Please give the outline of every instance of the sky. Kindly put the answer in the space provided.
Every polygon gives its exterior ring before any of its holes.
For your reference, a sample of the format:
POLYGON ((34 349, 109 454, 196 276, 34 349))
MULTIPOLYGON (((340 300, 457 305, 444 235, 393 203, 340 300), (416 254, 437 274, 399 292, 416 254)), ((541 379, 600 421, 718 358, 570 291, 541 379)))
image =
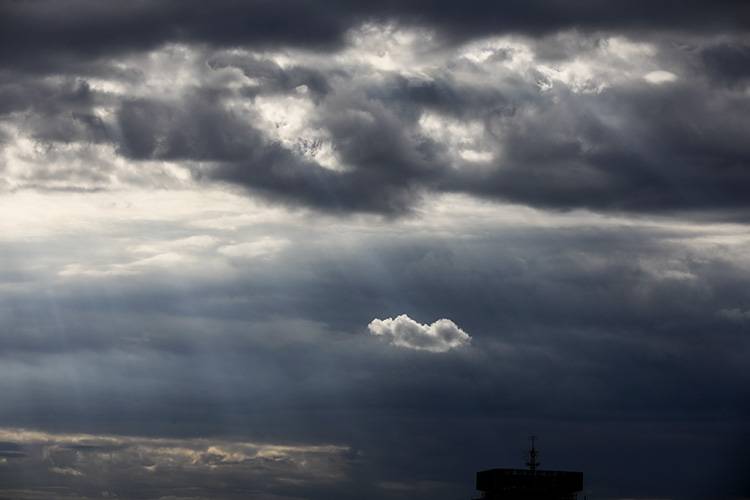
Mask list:
POLYGON ((750 487, 750 3, 713 0, 392 1, 0 0, 0 499, 265 500, 467 500, 473 497, 475 471, 495 467, 523 467, 528 435, 536 434, 542 468, 583 471, 587 499, 749 499, 750 487))

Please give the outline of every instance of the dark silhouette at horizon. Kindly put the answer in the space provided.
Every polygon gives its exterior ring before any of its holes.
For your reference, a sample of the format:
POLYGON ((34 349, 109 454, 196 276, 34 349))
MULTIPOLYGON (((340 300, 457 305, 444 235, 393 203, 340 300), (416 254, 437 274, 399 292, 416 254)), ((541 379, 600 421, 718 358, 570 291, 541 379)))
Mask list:
POLYGON ((527 469, 497 468, 479 471, 476 476, 476 489, 480 491, 480 496, 477 500, 576 500, 579 492, 583 489, 583 472, 544 470, 539 469, 538 451, 535 446, 535 436, 531 436, 527 463, 527 469))

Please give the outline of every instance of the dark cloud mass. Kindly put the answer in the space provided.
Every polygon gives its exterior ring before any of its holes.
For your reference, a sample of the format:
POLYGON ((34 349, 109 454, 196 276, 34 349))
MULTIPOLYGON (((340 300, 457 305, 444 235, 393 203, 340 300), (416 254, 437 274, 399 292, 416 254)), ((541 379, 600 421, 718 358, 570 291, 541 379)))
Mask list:
POLYGON ((202 2, 169 0, 153 2, 104 3, 87 0, 77 0, 63 4, 49 0, 21 1, 6 0, 2 4, 2 59, 32 68, 37 67, 34 58, 105 57, 114 53, 153 48, 164 42, 206 43, 221 46, 252 45, 292 45, 317 48, 333 47, 341 43, 346 30, 363 22, 392 20, 435 27, 451 38, 463 39, 501 32, 541 34, 565 29, 638 31, 658 29, 680 31, 742 31, 750 28, 750 12, 745 1, 729 1, 711 2, 688 0, 659 3, 640 1, 618 1, 603 3, 590 0, 558 1, 497 2, 483 1, 472 3, 471 8, 451 1, 394 1, 378 2, 332 1, 322 4, 306 0, 287 0, 279 2, 243 2, 231 0, 214 1, 210 10, 202 2))
POLYGON ((723 43, 707 47, 701 52, 702 59, 709 73, 720 81, 725 82, 730 85, 740 85, 745 82, 750 78, 750 49, 750 43, 741 43, 723 43))
POLYGON ((741 487, 732 468, 738 463, 748 410, 746 359, 749 347, 742 317, 720 311, 750 304, 747 269, 713 248, 700 250, 688 232, 626 229, 505 229, 500 246, 488 227, 478 227, 471 244, 435 235, 390 242, 373 234, 343 248, 340 240, 327 229, 312 243, 307 233, 294 238, 309 243, 259 267, 251 261, 236 262, 221 281, 192 265, 167 281, 158 270, 111 280, 80 276, 53 296, 16 293, 6 297, 3 376, 3 426, 46 428, 52 436, 3 437, 9 477, 22 466, 33 472, 7 483, 11 488, 37 487, 42 480, 80 492, 101 487, 128 498, 153 498, 150 488, 195 487, 203 496, 233 498, 246 488, 309 498, 346 498, 360 488, 368 499, 470 495, 472 470, 493 463, 515 464, 529 426, 547 435, 548 463, 584 467, 598 496, 665 494, 702 498, 707 490, 726 496, 741 487), (364 332, 373 312, 394 316, 405 309, 420 319, 446 314, 472 334, 472 341, 450 320, 424 326, 402 315, 400 331, 391 321, 393 346, 364 332), (106 465, 95 465, 107 452, 89 448, 69 451, 70 432, 88 434, 74 443, 92 445, 113 439, 125 447, 106 465), (244 440, 281 448, 290 460, 266 461, 244 440), (316 452, 314 465, 300 470, 300 445, 349 447, 316 452), (622 484, 616 479, 621 467, 665 480, 622 484), (705 473, 685 482, 680 471, 697 463, 705 473), (28 440, 41 440, 54 452, 47 455, 29 448, 28 440), (380 482, 402 482, 408 493, 383 489, 380 482), (445 481, 415 493, 421 479, 445 481), (158 484, 148 480, 149 466, 161 471, 158 484), (164 443, 131 436, 171 437, 164 443), (237 494, 222 488, 217 481, 235 485, 237 494), (44 470, 69 467, 69 476, 44 470), (663 470, 665 455, 676 467, 663 470), (445 331, 435 340, 428 328, 445 331), (297 478, 296 486, 284 485, 287 478, 297 478), (40 361, 30 372, 28 360, 40 361))
POLYGON ((0 499, 120 499, 403 500, 472 498, 475 471, 496 466, 522 466, 527 434, 539 434, 543 467, 584 471, 587 499, 750 499, 746 470, 750 464, 750 238, 750 3, 685 1, 247 1, 102 1, 0 0, 0 373, 0 499))
MULTIPOLYGON (((25 116, 23 123, 35 140, 50 143, 112 143, 116 153, 132 160, 165 160, 212 163, 200 171, 203 178, 227 181, 285 202, 339 212, 403 213, 418 205, 426 193, 459 192, 548 208, 646 212, 700 212, 746 218, 749 183, 746 80, 743 74, 745 43, 727 27, 733 41, 716 44, 707 39, 699 50, 673 50, 669 38, 686 35, 649 36, 648 63, 672 69, 668 82, 653 82, 632 73, 638 68, 622 67, 623 75, 590 75, 590 67, 579 70, 587 82, 572 81, 559 66, 603 51, 606 35, 592 35, 594 43, 568 44, 570 52, 551 69, 543 64, 519 70, 512 66, 518 48, 494 49, 493 58, 480 62, 448 52, 427 76, 403 75, 397 69, 368 74, 342 54, 334 64, 317 65, 302 53, 291 66, 260 55, 199 53, 189 76, 195 80, 162 96, 135 97, 91 88, 86 78, 113 78, 109 62, 89 63, 88 73, 48 77, 41 83, 23 75, 14 61, 9 62, 0 100, 5 116, 25 116), (291 145, 273 138, 254 115, 241 114, 236 107, 257 104, 259 99, 299 95, 301 88, 314 109, 307 125, 325 137, 291 145), (428 113, 481 125, 486 152, 479 163, 451 153, 447 144, 419 128, 428 113), (312 153, 326 143, 337 157, 341 169, 326 168, 312 153), (238 69, 247 80, 238 89, 217 78, 205 80, 212 73, 227 75, 238 69), (103 106, 115 107, 106 117, 94 111, 103 106)), ((120 85, 151 85, 135 59, 130 76, 114 76, 120 85)), ((188 42, 191 29, 165 27, 162 42, 188 42)), ((532 47, 542 58, 558 40, 549 37, 532 47)), ((627 64, 626 56, 613 49, 601 64, 627 64)), ((133 55, 150 47, 128 46, 129 51, 112 53, 133 55)), ((256 48, 254 40, 236 40, 248 49, 256 48)), ((280 114, 299 104, 287 102, 277 110, 280 114)), ((123 17, 139 12, 138 7, 127 7, 123 17)), ((403 51, 421 51, 417 42, 403 51)), ((62 70, 49 66, 54 76, 62 70)), ((114 16, 108 9, 99 14, 114 16)))
POLYGON ((332 211, 398 214, 413 209, 427 193, 459 192, 548 208, 646 212, 697 212, 746 219, 749 182, 745 53, 743 4, 725 8, 690 3, 646 17, 635 4, 619 19, 617 5, 604 11, 586 4, 586 15, 572 16, 585 5, 566 4, 565 12, 555 3, 504 6, 503 15, 489 15, 489 3, 453 17, 453 3, 426 8, 350 6, 338 14, 303 3, 287 6, 305 25, 274 28, 283 17, 281 4, 266 8, 256 4, 220 3, 204 18, 191 3, 177 10, 169 1, 107 8, 88 5, 92 15, 72 18, 71 10, 42 2, 6 3, 9 42, 0 97, 0 111, 30 130, 33 139, 45 143, 112 143, 116 154, 129 159, 212 163, 199 170, 203 178, 227 181, 282 201, 332 211), (482 62, 463 55, 454 45, 443 49, 434 37, 389 50, 437 58, 418 75, 397 69, 364 68, 345 53, 351 31, 362 22, 388 18, 438 29, 436 37, 465 30, 475 38, 492 33, 546 34, 529 47, 539 56, 538 65, 517 69, 518 45, 495 49, 482 62), (105 78, 143 94, 158 67, 145 74, 137 55, 167 43, 196 43, 201 47, 183 78, 194 79, 158 96, 92 88, 86 80, 105 78), (255 116, 237 110, 267 98, 299 95, 301 88, 314 108, 307 125, 323 137, 291 145, 274 138, 255 116), (485 151, 477 164, 419 128, 428 113, 482 125, 485 151), (636 55, 668 77, 668 81, 650 81, 627 65, 629 56, 614 49, 602 56, 613 36, 639 36, 631 30, 642 17, 649 48, 636 55), (277 62, 269 55, 213 51, 234 46, 257 51, 304 46, 314 52, 297 54, 294 64, 277 62), (563 67, 594 55, 606 59, 595 63, 621 65, 621 74, 591 75, 592 68, 563 67), (312 153, 325 143, 337 157, 340 169, 326 168, 312 153), (574 28, 585 30, 572 38, 588 38, 588 43, 558 43, 553 30, 574 28), (26 76, 24 66, 38 58, 46 78, 26 76), (546 62, 553 47, 568 46, 551 67, 546 62), (45 40, 45 31, 22 29, 30 22, 47 28, 55 39, 45 40), (246 77, 238 88, 227 79, 238 70, 246 77), (64 52, 64 68, 43 62, 64 52), (684 33, 702 13, 702 30, 684 33), (486 19, 507 19, 494 23, 491 31, 485 31, 486 19), (681 37, 690 48, 674 49, 681 37), (711 40, 717 36, 731 37, 720 44, 711 40), (104 106, 113 110, 105 114, 95 112, 104 106), (733 22, 722 18, 731 11, 733 22))

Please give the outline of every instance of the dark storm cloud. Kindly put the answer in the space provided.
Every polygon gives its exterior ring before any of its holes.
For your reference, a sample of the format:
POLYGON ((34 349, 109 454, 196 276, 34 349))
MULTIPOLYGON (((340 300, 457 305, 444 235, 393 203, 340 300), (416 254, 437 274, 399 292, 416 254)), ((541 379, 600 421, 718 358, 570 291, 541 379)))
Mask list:
POLYGON ((746 2, 738 1, 711 2, 691 0, 663 3, 623 1, 602 3, 593 1, 474 2, 470 7, 450 1, 362 2, 328 2, 324 4, 303 0, 276 2, 249 2, 227 1, 213 2, 210 10, 203 3, 168 0, 156 2, 103 3, 87 0, 61 3, 42 0, 26 2, 5 1, 1 3, 0 30, 0 59, 4 63, 44 72, 53 66, 61 67, 80 58, 108 57, 114 54, 153 48, 165 42, 205 43, 219 46, 256 45, 292 45, 315 48, 330 47, 340 44, 347 29, 367 21, 398 21, 408 24, 416 23, 438 28, 449 37, 463 39, 499 32, 542 33, 572 28, 587 30, 645 30, 658 29, 680 31, 746 30, 750 25, 750 13, 746 2))
POLYGON ((334 136, 337 149, 346 163, 355 167, 345 172, 333 171, 301 157, 277 142, 266 139, 260 131, 235 116, 210 95, 196 95, 172 102, 141 100, 124 102, 118 112, 119 148, 123 155, 135 159, 210 161, 217 165, 207 172, 210 177, 244 186, 275 199, 333 211, 369 211, 389 213, 401 213, 417 203, 419 184, 439 170, 439 146, 429 139, 409 135, 395 112, 379 102, 370 102, 349 97, 332 99, 327 109, 322 110, 320 119, 334 136))
POLYGON ((72 77, 64 78, 60 82, 39 81, 24 78, 16 80, 5 75, 0 84, 0 116, 15 122, 12 115, 24 117, 18 121, 31 130, 34 138, 42 143, 59 142, 103 142, 109 139, 104 122, 90 111, 101 98, 93 93, 85 80, 72 77))
MULTIPOLYGON (((585 207, 593 209, 653 212, 684 210, 747 209, 745 193, 750 189, 750 175, 746 120, 748 100, 739 94, 723 94, 703 85, 675 84, 655 88, 645 82, 633 88, 607 90, 597 95, 578 95, 564 90, 536 101, 521 102, 510 117, 490 118, 490 125, 500 135, 507 154, 494 169, 466 169, 455 176, 463 179, 468 192, 489 195, 531 205, 562 208, 585 207), (608 123, 605 116, 618 116, 618 124, 608 123)), ((453 185, 450 180, 445 187, 461 186, 461 180, 453 185)))
MULTIPOLYGON (((21 128, 40 144, 113 144, 116 153, 130 160, 164 160, 185 163, 199 178, 229 182, 278 201, 340 213, 375 212, 396 216, 410 211, 429 193, 458 192, 546 208, 652 213, 686 213, 746 219, 750 186, 745 65, 747 45, 742 34, 750 19, 745 3, 728 3, 723 8, 698 2, 679 2, 667 8, 650 4, 570 2, 508 4, 478 3, 470 10, 449 2, 319 5, 301 1, 282 4, 219 2, 208 12, 192 3, 156 2, 106 6, 82 1, 78 8, 41 1, 3 3, 3 72, 0 76, 0 111, 8 123, 21 128), (483 64, 456 57, 424 78, 383 71, 375 78, 364 77, 350 61, 317 65, 300 56, 293 64, 281 64, 254 49, 300 47, 313 50, 307 56, 339 55, 351 40, 344 35, 364 22, 391 19, 438 29, 437 44, 445 49, 445 40, 506 33, 545 34, 528 42, 539 61, 562 64, 606 46, 605 33, 643 35, 655 48, 654 61, 677 72, 675 81, 658 85, 637 79, 613 84, 596 92, 581 92, 552 81, 537 68, 524 73, 503 70, 490 80, 488 64, 513 57, 513 49, 499 49, 483 64), (331 170, 314 158, 321 139, 299 139, 293 147, 274 139, 259 121, 234 110, 239 98, 250 106, 259 97, 295 95, 303 91, 315 107, 309 127, 325 134, 342 167, 331 170), (193 83, 168 98, 93 90, 87 79, 104 77, 128 85, 148 84, 137 57, 170 42, 187 43, 198 58, 193 83), (492 158, 477 163, 458 158, 442 140, 425 134, 419 120, 427 113, 481 123, 492 158), (231 89, 218 77, 211 81, 199 79, 235 69, 254 82, 231 89), (34 65, 53 78, 35 79, 22 72, 34 65), (583 31, 560 39, 556 32, 573 27, 583 31), (681 36, 689 40, 691 49, 679 50, 681 36), (216 47, 243 48, 239 51, 216 52, 216 47), (110 115, 95 111, 98 106, 110 108, 110 115), (118 65, 117 56, 135 58, 118 65)), ((102 186, 110 172, 106 167, 94 170, 88 184, 82 171, 50 166, 64 163, 58 150, 52 147, 49 161, 24 177, 23 185, 60 188, 66 175, 77 181, 67 188, 102 186)))
MULTIPOLYGON (((680 491, 687 498, 714 484, 733 455, 723 441, 742 425, 749 411, 745 359, 749 347, 743 326, 717 312, 749 307, 748 269, 720 252, 691 246, 691 234, 676 230, 614 228, 470 230, 465 238, 425 234, 393 239, 377 233, 343 245, 333 236, 302 234, 283 259, 258 266, 236 262, 229 278, 191 276, 185 268, 178 275, 153 273, 108 279, 79 277, 54 297, 54 307, 40 307, 31 294, 6 295, 3 304, 9 333, 2 335, 5 373, 26 374, 20 384, 11 377, 0 377, 7 408, 2 424, 37 426, 56 431, 161 436, 241 436, 245 439, 292 443, 330 443, 352 447, 351 477, 362 474, 362 484, 344 482, 320 491, 301 485, 290 491, 307 498, 348 498, 356 489, 373 498, 432 498, 433 490, 381 491, 376 481, 413 482, 441 477, 448 483, 437 490, 469 495, 473 469, 503 461, 517 463, 506 439, 528 433, 528 424, 544 434, 579 436, 574 442, 557 437, 558 460, 549 455, 547 463, 577 463, 582 453, 593 466, 591 482, 602 491, 635 493, 680 491), (406 312, 421 323, 445 315, 472 334, 472 345, 438 354, 390 346, 365 333, 370 318, 406 312), (640 457, 641 471, 658 471, 671 488, 644 483, 624 487, 610 472, 641 452, 644 434, 650 446, 660 442, 679 467, 664 472, 662 455, 640 457), (679 483, 680 470, 693 460, 704 462, 702 478, 679 483), (619 454, 603 454, 601 443, 618 442, 619 454)), ((221 496, 209 475, 191 479, 221 496)), ((181 471, 172 470, 162 480, 180 482, 181 471)))
POLYGON ((426 191, 457 191, 546 208, 646 212, 729 211, 746 218, 750 180, 747 117, 750 110, 746 97, 739 91, 714 89, 703 80, 656 85, 644 81, 595 93, 578 94, 560 86, 544 94, 530 92, 527 82, 513 82, 503 91, 454 84, 448 79, 411 83, 400 77, 382 86, 334 93, 321 97, 316 107, 316 125, 329 132, 333 146, 347 170, 334 171, 302 157, 235 116, 215 98, 198 95, 170 103, 150 101, 124 101, 118 113, 122 153, 131 158, 206 161, 217 162, 207 173, 208 177, 238 184, 277 199, 334 211, 366 211, 399 213, 412 208, 426 191), (477 165, 449 158, 446 146, 422 134, 416 122, 426 109, 482 122, 493 146, 503 151, 492 162, 477 165))
POLYGON ((34 111, 44 115, 53 115, 65 111, 88 109, 93 103, 93 95, 86 81, 73 78, 68 78, 59 83, 40 82, 32 80, 14 81, 6 75, 5 80, 0 88, 0 114, 8 114, 16 112, 34 111))
POLYGON ((122 103, 117 115, 117 125, 121 136, 119 142, 120 150, 123 155, 133 159, 237 161, 257 152, 264 145, 260 134, 250 126, 241 122, 218 106, 211 94, 205 95, 188 96, 173 103, 147 99, 128 100, 122 103))
POLYGON ((701 51, 701 56, 706 67, 710 75, 722 82, 732 85, 740 85, 747 82, 750 77, 750 43, 737 42, 739 43, 725 43, 709 46, 705 48, 701 51))
POLYGON ((27 70, 46 72, 49 68, 62 67, 80 58, 105 58, 117 54, 154 48, 166 42, 193 42, 231 46, 249 44, 271 45, 288 43, 307 46, 322 47, 338 43, 342 34, 347 28, 347 19, 332 5, 327 9, 318 8, 317 4, 305 0, 279 3, 215 2, 209 11, 201 2, 162 1, 158 2, 138 2, 125 4, 82 1, 65 5, 47 1, 24 2, 3 1, 2 6, 2 48, 0 58, 4 64, 11 64, 27 70))
MULTIPOLYGON (((423 80, 396 75, 386 79, 381 84, 365 87, 366 98, 378 100, 384 103, 390 103, 394 110, 408 118, 418 118, 422 111, 429 110, 460 118, 484 118, 513 112, 514 100, 530 90, 521 88, 512 89, 516 92, 508 92, 509 89, 479 84, 469 84, 456 81, 448 69, 431 80, 423 80)), ((471 69, 477 68, 471 64, 471 69)))

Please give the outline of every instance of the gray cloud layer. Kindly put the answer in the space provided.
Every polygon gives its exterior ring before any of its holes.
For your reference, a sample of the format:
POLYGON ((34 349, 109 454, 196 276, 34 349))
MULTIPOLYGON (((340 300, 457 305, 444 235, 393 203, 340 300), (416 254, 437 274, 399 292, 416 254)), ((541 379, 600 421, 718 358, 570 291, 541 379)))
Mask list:
POLYGON ((536 34, 574 28, 589 30, 662 30, 710 32, 747 30, 750 26, 747 3, 740 1, 711 2, 686 0, 659 5, 643 1, 617 1, 604 4, 587 0, 564 2, 535 1, 502 3, 485 1, 475 2, 469 9, 449 1, 351 2, 332 1, 322 5, 304 0, 290 0, 273 4, 230 1, 217 1, 209 12, 201 2, 162 1, 155 3, 139 2, 127 5, 103 4, 87 0, 76 1, 64 7, 53 1, 40 0, 33 2, 3 2, 3 43, 2 60, 33 66, 36 58, 54 56, 62 58, 93 57, 133 50, 143 50, 170 41, 206 43, 222 46, 249 45, 295 45, 307 47, 327 47, 340 43, 346 30, 363 22, 393 20, 437 27, 443 34, 453 38, 468 38, 501 32, 530 33, 536 34))
MULTIPOLYGON (((210 19, 199 20, 188 5, 178 15, 167 1, 150 8, 141 3, 120 11, 97 9, 79 23, 45 2, 4 4, 14 22, 4 34, 14 40, 0 76, 0 108, 5 120, 49 150, 43 163, 60 162, 58 150, 72 146, 111 145, 116 156, 105 161, 167 161, 204 166, 197 171, 202 178, 230 182, 279 201, 335 212, 373 212, 397 215, 413 209, 429 193, 456 192, 541 207, 648 213, 684 213, 746 219, 750 176, 748 172, 747 79, 742 70, 748 51, 740 5, 734 5, 733 23, 722 17, 731 10, 688 3, 668 16, 653 15, 643 49, 617 50, 610 32, 553 34, 559 28, 615 29, 618 9, 609 5, 606 13, 588 5, 568 5, 562 18, 554 5, 518 7, 515 32, 551 32, 540 39, 519 38, 517 44, 467 56, 461 45, 443 45, 441 29, 482 35, 483 19, 498 19, 481 6, 448 24, 453 7, 438 5, 415 17, 418 5, 379 9, 350 7, 334 16, 323 10, 306 19, 326 35, 318 39, 308 23, 279 31, 259 21, 282 13, 231 3, 219 5, 213 15, 255 20, 263 31, 232 25, 206 31, 210 19), (346 54, 356 22, 369 16, 417 21, 438 33, 418 32, 413 43, 383 49, 380 55, 409 54, 432 62, 410 73, 408 65, 390 67, 366 66, 346 54), (322 136, 292 145, 279 140, 245 108, 257 106, 261 99, 298 95, 301 88, 313 108, 305 126, 322 136), (188 79, 162 95, 147 91, 155 74, 142 71, 142 50, 161 48, 165 42, 204 43, 192 62, 171 68, 188 79), (424 131, 423 121, 429 114, 466 124, 476 122, 484 151, 478 156, 456 155, 456 147, 424 131), (327 43, 340 38, 327 52, 299 52, 284 64, 269 52, 288 42, 316 47, 315 40, 327 43), (77 38, 52 44, 36 29, 31 39, 22 26, 36 21, 59 37, 75 30, 77 38), (322 144, 336 154, 340 169, 328 169, 315 154, 322 144), (690 27, 697 18, 709 33, 666 32, 671 22, 690 27), (25 75, 23 66, 38 57, 46 78, 25 75), (113 92, 86 82, 93 78, 131 89, 113 92), (663 83, 644 79, 649 67, 669 76, 663 83), (63 50, 66 63, 61 68, 42 61, 63 50), (246 44, 247 51, 221 51, 225 44, 246 44), (124 36, 142 19, 142 36, 124 36), (525 50, 530 50, 534 61, 519 68, 525 50), (94 59, 88 50, 102 51, 110 58, 94 59), (96 30, 85 28, 93 21, 104 23, 96 30), (576 18, 572 13, 585 7, 587 14, 576 18), (151 25, 168 17, 170 23, 151 25)), ((26 185, 40 185, 52 178, 75 185, 86 178, 81 170, 40 168, 25 178, 26 185)), ((104 188, 112 174, 101 170, 89 173, 89 183, 104 188)), ((368 44, 394 42, 384 34, 380 39, 365 38, 358 49, 369 50, 368 44)), ((622 16, 620 33, 631 33, 629 16, 622 16)), ((493 21, 493 33, 504 33, 503 25, 493 21)), ((514 7, 503 14, 513 19, 514 7)))
MULTIPOLYGON (((287 444, 350 446, 346 480, 323 488, 302 480, 288 494, 308 498, 350 498, 352 490, 364 490, 370 498, 426 498, 470 495, 472 472, 486 465, 519 463, 515 454, 530 427, 546 437, 545 465, 585 468, 590 487, 599 494, 704 496, 708 490, 725 496, 744 491, 735 468, 747 462, 741 451, 748 408, 745 325, 720 311, 749 309, 748 276, 742 248, 704 240, 701 232, 654 228, 598 227, 533 229, 483 225, 461 229, 462 238, 425 233, 393 238, 390 226, 344 236, 339 229, 313 225, 297 234, 285 232, 290 242, 271 260, 229 260, 230 268, 216 267, 216 256, 196 246, 200 259, 175 266, 161 265, 130 274, 69 274, 61 283, 56 275, 23 278, 28 286, 4 292, 3 362, 0 383, 5 403, 1 424, 100 434, 210 437, 287 444), (390 346, 362 331, 375 313, 394 316, 406 308, 418 318, 448 316, 472 334, 472 347, 439 355, 390 346), (659 472, 660 482, 620 483, 615 476, 635 456, 644 475, 659 472), (699 460, 705 473, 686 482, 681 472, 699 460), (647 453, 658 445, 676 466, 664 472, 663 457, 647 453), (400 484, 404 489, 382 489, 381 481, 400 484), (430 488, 418 481, 444 480, 430 488)), ((81 261, 97 247, 79 236, 74 244, 81 261)), ((217 497, 229 494, 207 477, 199 481, 217 497)), ((37 254, 37 263, 47 262, 57 254, 52 246, 47 257, 37 254)), ((123 477, 120 496, 135 495, 123 477)), ((25 256, 33 245, 14 250, 25 256)))

